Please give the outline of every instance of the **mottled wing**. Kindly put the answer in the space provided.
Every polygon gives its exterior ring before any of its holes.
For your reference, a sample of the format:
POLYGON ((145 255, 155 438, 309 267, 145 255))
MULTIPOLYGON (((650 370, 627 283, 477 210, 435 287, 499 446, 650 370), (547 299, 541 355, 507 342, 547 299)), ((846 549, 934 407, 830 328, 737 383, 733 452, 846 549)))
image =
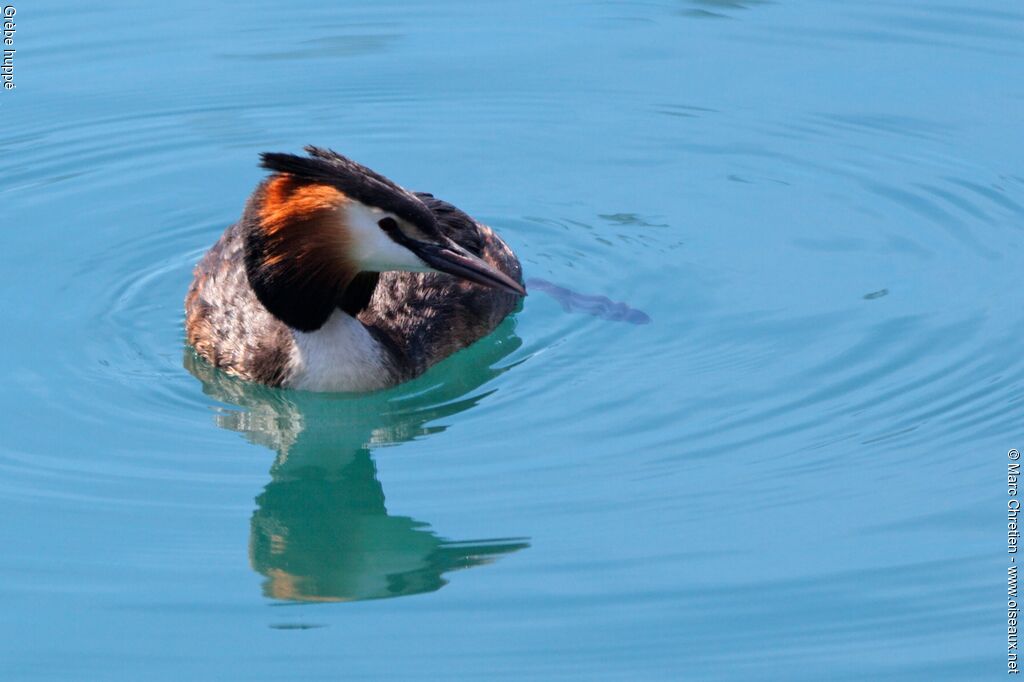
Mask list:
POLYGON ((229 228, 196 266, 193 280, 185 300, 187 342, 212 365, 244 379, 276 386, 285 381, 293 346, 292 335, 286 326, 270 314, 257 299, 249 283, 245 268, 238 266, 244 259, 242 234, 238 224, 229 228))

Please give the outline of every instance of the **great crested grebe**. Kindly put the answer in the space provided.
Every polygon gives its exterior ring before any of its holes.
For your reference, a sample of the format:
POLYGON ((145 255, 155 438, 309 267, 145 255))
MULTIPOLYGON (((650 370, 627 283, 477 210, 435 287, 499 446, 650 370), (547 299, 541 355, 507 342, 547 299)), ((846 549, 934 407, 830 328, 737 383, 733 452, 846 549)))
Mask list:
POLYGON ((513 310, 524 293, 520 263, 509 247, 491 230, 452 205, 426 193, 410 192, 375 172, 333 151, 310 146, 307 157, 275 153, 262 154, 262 166, 274 172, 251 194, 240 221, 228 228, 197 265, 185 302, 187 342, 212 365, 244 379, 273 386, 319 391, 367 391, 388 387, 420 375, 432 365, 490 333, 513 310))

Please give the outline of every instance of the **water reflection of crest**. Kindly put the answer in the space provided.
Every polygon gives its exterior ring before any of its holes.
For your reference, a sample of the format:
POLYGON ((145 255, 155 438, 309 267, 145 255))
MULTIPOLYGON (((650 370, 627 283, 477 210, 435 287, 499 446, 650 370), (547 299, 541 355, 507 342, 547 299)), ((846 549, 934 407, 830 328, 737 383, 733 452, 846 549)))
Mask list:
POLYGON ((394 390, 362 396, 329 395, 272 389, 232 379, 187 352, 185 366, 203 382, 204 393, 238 408, 221 409, 216 418, 220 427, 241 433, 250 441, 272 449, 278 454, 270 470, 271 480, 257 498, 250 531, 250 558, 253 568, 266 577, 264 592, 269 597, 297 601, 343 601, 393 597, 434 591, 446 584, 445 572, 488 563, 497 557, 529 546, 521 537, 454 542, 436 535, 426 523, 387 513, 382 485, 378 480, 371 450, 379 446, 400 443, 446 429, 443 419, 471 408, 489 393, 480 387, 505 370, 495 366, 521 344, 509 319, 492 335, 431 371, 426 377, 394 390))

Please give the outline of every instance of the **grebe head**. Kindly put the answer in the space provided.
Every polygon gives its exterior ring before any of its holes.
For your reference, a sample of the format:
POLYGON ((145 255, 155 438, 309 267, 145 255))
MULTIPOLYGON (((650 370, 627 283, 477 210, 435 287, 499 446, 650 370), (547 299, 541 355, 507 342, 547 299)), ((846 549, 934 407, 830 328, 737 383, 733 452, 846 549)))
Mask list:
POLYGON ((526 295, 522 285, 452 241, 440 231, 433 213, 413 194, 375 172, 335 152, 310 146, 307 157, 276 153, 261 154, 262 166, 276 172, 255 191, 244 214, 246 272, 259 301, 274 315, 293 328, 308 332, 320 328, 336 307, 360 309, 368 304, 378 273, 388 271, 436 271, 519 295, 526 295))

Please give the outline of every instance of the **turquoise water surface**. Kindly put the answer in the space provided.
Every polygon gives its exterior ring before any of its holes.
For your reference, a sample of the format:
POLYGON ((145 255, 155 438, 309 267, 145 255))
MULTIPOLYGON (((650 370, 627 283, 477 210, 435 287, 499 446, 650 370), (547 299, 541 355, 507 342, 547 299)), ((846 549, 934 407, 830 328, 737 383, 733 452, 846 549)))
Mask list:
POLYGON ((0 91, 4 391, 0 395, 0 680, 569 679, 674 680, 972 680, 1005 675, 1006 450, 1020 445, 1024 395, 1020 262, 1024 247, 1024 9, 1007 2, 673 0, 541 2, 136 3, 18 2, 14 91, 0 91), (197 364, 183 345, 183 299, 193 264, 234 219, 260 177, 259 151, 296 151, 308 143, 336 148, 414 189, 432 191, 494 226, 519 253, 527 276, 643 310, 650 324, 606 320, 537 289, 497 332, 406 386, 369 396, 318 395, 250 387, 197 364))

